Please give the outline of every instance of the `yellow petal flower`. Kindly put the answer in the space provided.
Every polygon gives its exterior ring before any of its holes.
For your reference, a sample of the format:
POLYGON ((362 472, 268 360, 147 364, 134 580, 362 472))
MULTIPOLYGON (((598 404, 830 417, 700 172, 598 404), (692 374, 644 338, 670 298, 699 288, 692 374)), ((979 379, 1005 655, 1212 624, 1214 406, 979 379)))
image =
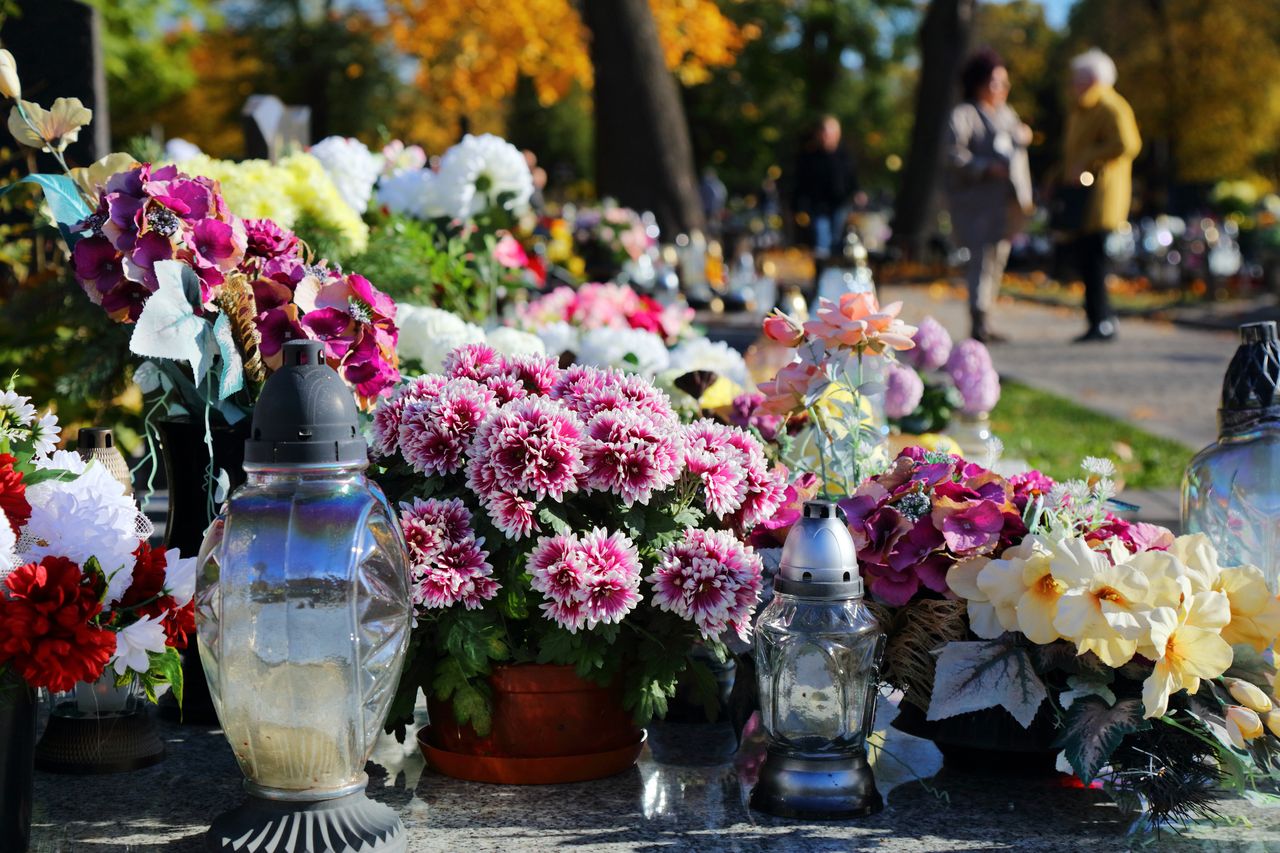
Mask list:
POLYGON ((1226 718, 1229 723, 1234 723, 1245 740, 1251 740, 1262 735, 1264 731, 1263 724, 1257 713, 1248 708, 1240 706, 1228 706, 1226 710, 1226 718))
POLYGON ((983 639, 994 639, 1006 631, 998 618, 995 608, 977 584, 977 577, 990 561, 988 557, 976 557, 956 563, 948 571, 946 579, 949 589, 966 600, 970 628, 974 634, 983 639))
POLYGON ((1280 709, 1274 709, 1262 715, 1263 723, 1272 734, 1280 738, 1280 709))
POLYGON ((48 152, 62 151, 71 143, 77 140, 80 129, 92 120, 92 111, 84 107, 80 100, 75 98, 58 98, 54 103, 52 109, 47 111, 31 101, 20 101, 21 108, 26 114, 26 121, 16 105, 11 112, 7 123, 10 131, 19 143, 48 152))
POLYGON ((116 152, 103 157, 90 166, 71 169, 69 174, 80 189, 90 196, 95 198, 113 175, 133 168, 138 162, 128 153, 116 152))
POLYGON ((1194 692, 1199 689, 1200 679, 1218 677, 1231 666, 1233 658, 1231 647, 1218 633, 1225 596, 1216 592, 1202 592, 1195 595, 1177 610, 1167 607, 1155 607, 1146 616, 1150 634, 1149 649, 1144 648, 1144 653, 1156 659, 1152 674, 1145 680, 1143 688, 1144 716, 1150 718, 1166 714, 1169 697, 1182 689, 1194 692))
POLYGON ((1274 706, 1271 700, 1264 692, 1252 683, 1239 679, 1227 679, 1228 690, 1233 698, 1242 705, 1260 714, 1270 712, 1274 706))
POLYGON ((1066 587, 1059 600, 1053 627, 1060 635, 1074 641, 1080 654, 1091 651, 1109 666, 1120 667, 1134 656, 1140 640, 1146 642, 1149 628, 1145 615, 1152 609, 1148 601, 1150 586, 1146 577, 1128 564, 1112 565, 1105 556, 1092 551, 1084 541, 1076 538, 1065 538, 1054 543, 1053 576, 1066 587))
POLYGON ((1229 601, 1230 619, 1222 633, 1225 639, 1232 644, 1246 644, 1261 652, 1273 644, 1280 633, 1280 599, 1270 594, 1261 571, 1252 566, 1239 566, 1222 569, 1216 581, 1215 589, 1223 593, 1229 601))
POLYGON ((0 49, 0 95, 16 100, 21 99, 21 84, 17 73, 16 62, 12 54, 7 50, 0 49))
POLYGON ((1026 591, 1017 604, 1017 617, 1018 627, 1033 643, 1046 644, 1055 641, 1061 636, 1054 625, 1058 608, 1065 586, 1052 575, 1050 559, 1046 556, 1028 561, 1024 578, 1026 591))
POLYGON ((1213 589, 1220 570, 1217 551, 1208 536, 1202 533, 1178 536, 1167 551, 1187 568, 1194 592, 1213 589))

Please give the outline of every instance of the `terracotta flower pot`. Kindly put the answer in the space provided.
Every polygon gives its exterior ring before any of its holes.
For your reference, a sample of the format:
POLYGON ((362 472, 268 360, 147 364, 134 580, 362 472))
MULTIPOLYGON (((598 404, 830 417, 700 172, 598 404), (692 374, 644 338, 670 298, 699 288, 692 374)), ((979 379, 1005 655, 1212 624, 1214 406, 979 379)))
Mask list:
POLYGON ((623 706, 620 687, 604 687, 578 677, 571 666, 527 664, 497 667, 490 679, 493 695, 492 725, 490 733, 480 737, 471 726, 456 723, 449 703, 429 699, 430 726, 419 732, 418 740, 429 763, 442 774, 469 780, 510 784, 546 784, 596 779, 622 772, 634 764, 642 748, 645 737, 623 706))

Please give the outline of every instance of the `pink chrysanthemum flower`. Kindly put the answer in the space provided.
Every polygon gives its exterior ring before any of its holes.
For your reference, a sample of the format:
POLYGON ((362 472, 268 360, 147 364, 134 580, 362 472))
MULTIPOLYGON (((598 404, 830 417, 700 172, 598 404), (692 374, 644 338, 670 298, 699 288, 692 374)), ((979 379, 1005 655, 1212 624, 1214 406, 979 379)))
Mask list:
POLYGON ((540 539, 530 554, 527 563, 532 588, 548 598, 541 608, 547 616, 570 632, 576 632, 580 627, 621 621, 639 602, 640 564, 638 553, 630 539, 618 532, 610 533, 600 527, 582 535, 566 534, 540 539))
POLYGON ((492 391, 471 379, 454 379, 445 383, 432 399, 408 403, 403 409, 399 434, 399 446, 404 459, 419 473, 445 475, 461 470, 466 463, 466 452, 476 432, 495 409, 495 399, 492 391))
POLYGON ((559 367, 557 359, 546 355, 528 354, 507 359, 507 370, 524 388, 529 395, 549 396, 557 386, 563 372, 559 367))
POLYGON ((621 381, 621 375, 615 372, 589 366, 576 364, 563 371, 550 395, 554 399, 558 400, 568 407, 581 417, 588 418, 596 412, 594 401, 601 392, 614 387, 621 381))
POLYGON ((389 396, 380 399, 374 412, 372 421, 373 453, 379 456, 392 456, 399 450, 399 430, 402 423, 404 407, 409 403, 434 398, 446 381, 444 377, 437 375, 419 376, 400 386, 389 396))
POLYGON ((496 594, 500 586, 491 576, 493 569, 487 560, 489 554, 482 549, 483 539, 477 539, 472 528, 472 516, 462 501, 456 498, 447 500, 430 499, 401 504, 400 518, 408 546, 415 603, 426 608, 442 608, 461 603, 468 609, 477 609, 496 594))
POLYGON ((748 490, 748 474, 742 452, 729 440, 735 429, 704 419, 685 427, 685 466, 703 485, 706 507, 720 519, 735 512, 742 506, 748 490))
POLYGON ((517 377, 510 373, 502 373, 490 377, 484 381, 485 386, 494 393, 497 404, 501 406, 513 401, 529 396, 529 392, 517 377))
POLYGON ((759 596, 762 566, 757 554, 726 531, 689 529, 681 540, 663 549, 657 570, 646 579, 654 588, 654 601, 659 608, 673 613, 696 624, 703 635, 710 640, 732 627, 743 640, 750 636, 752 609, 759 596))
POLYGON ((761 465, 748 468, 746 479, 746 492, 741 505, 733 520, 733 526, 744 531, 750 530, 762 522, 773 517, 778 510, 785 504, 788 484, 788 472, 785 466, 779 465, 770 470, 761 465))
POLYGON ((483 498, 491 520, 495 526, 513 540, 518 540, 530 535, 539 529, 534 516, 536 503, 518 494, 498 491, 492 492, 483 498))
POLYGON ((578 475, 582 470, 582 423, 569 409, 549 399, 533 397, 515 401, 500 408, 482 425, 476 435, 468 468, 468 482, 484 498, 488 492, 532 494, 538 501, 549 497, 558 502, 567 493, 576 491, 578 475))
POLYGON ((660 421, 635 411, 601 411, 588 425, 583 447, 586 487, 591 490, 617 494, 628 507, 636 503, 648 504, 652 495, 673 485, 683 471, 683 435, 675 421, 660 421))
POLYGON ((467 378, 481 383, 490 378, 506 371, 506 362, 498 352, 486 344, 480 343, 471 343, 456 348, 446 356, 443 365, 443 374, 450 378, 467 378))

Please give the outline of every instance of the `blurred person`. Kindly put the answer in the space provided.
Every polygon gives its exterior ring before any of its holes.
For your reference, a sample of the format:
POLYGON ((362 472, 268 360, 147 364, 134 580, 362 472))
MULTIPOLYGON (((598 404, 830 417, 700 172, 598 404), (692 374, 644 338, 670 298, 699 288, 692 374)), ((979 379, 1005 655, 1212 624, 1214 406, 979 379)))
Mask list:
POLYGON ((530 206, 536 213, 541 214, 545 208, 545 200, 544 193, 548 179, 547 171, 539 166, 536 153, 529 149, 524 149, 522 153, 530 170, 533 184, 533 192, 530 198, 530 206))
POLYGON ((1117 73, 1113 59, 1094 48, 1074 58, 1070 63, 1073 103, 1066 125, 1064 148, 1064 186, 1068 191, 1088 193, 1081 201, 1081 221, 1074 234, 1073 253, 1085 287, 1085 312, 1089 328, 1075 341, 1084 342, 1113 340, 1117 332, 1117 323, 1110 306, 1107 288, 1108 260, 1106 252, 1106 237, 1127 222, 1130 210, 1132 165, 1141 148, 1141 140, 1131 105, 1114 89, 1117 73))
POLYGON ((822 117, 809 138, 803 146, 797 159, 793 192, 793 212, 808 219, 815 260, 820 262, 841 251, 844 227, 851 208, 851 203, 858 192, 858 182, 852 161, 841 142, 842 133, 839 121, 833 114, 822 117))
POLYGON ((967 250, 966 274, 971 322, 970 337, 985 343, 999 343, 1008 339, 991 328, 991 312, 997 298, 1010 250, 1010 237, 1019 231, 1032 208, 1032 188, 1027 150, 1033 132, 1007 103, 1010 86, 1008 71, 998 54, 988 48, 975 52, 962 68, 963 101, 952 110, 947 130, 947 189, 953 229, 959 244, 967 250))
POLYGON ((699 184, 699 193, 703 211, 709 231, 712 235, 719 236, 728 195, 727 189, 724 183, 720 180, 714 167, 708 166, 703 170, 699 184))

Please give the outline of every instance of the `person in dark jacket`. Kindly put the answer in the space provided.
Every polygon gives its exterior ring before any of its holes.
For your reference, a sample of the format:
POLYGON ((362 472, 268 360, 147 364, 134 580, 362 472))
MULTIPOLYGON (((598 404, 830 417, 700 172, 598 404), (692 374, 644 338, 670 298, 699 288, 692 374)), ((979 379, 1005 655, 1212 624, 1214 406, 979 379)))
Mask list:
POLYGON ((836 116, 828 115, 822 118, 811 138, 801 151, 796 165, 793 201, 793 209, 802 225, 808 219, 815 259, 821 261, 840 251, 845 222, 848 216, 852 198, 859 189, 852 160, 841 143, 841 126, 836 116))

